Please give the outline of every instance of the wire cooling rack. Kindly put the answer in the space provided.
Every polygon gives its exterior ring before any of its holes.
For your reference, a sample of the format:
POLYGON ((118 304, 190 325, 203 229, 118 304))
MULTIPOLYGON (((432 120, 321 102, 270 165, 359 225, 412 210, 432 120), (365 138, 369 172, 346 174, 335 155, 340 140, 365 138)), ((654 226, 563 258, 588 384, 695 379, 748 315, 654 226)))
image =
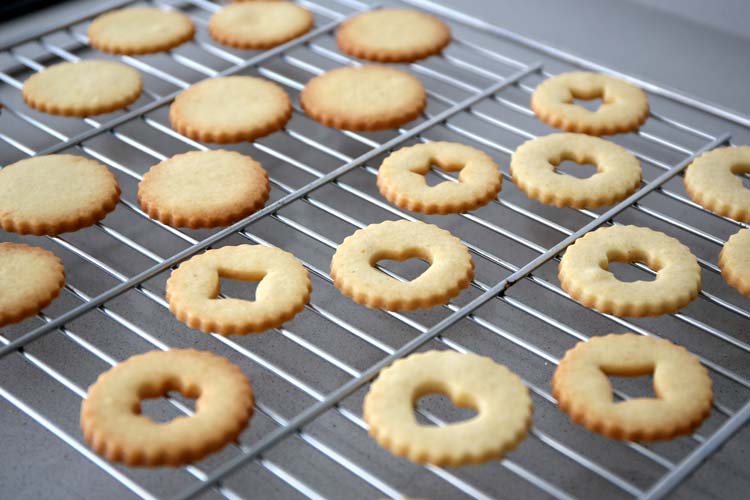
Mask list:
MULTIPOLYGON (((112 2, 85 17, 0 47, 0 100, 0 165, 41 154, 68 153, 90 156, 111 167, 124 190, 119 207, 102 222, 81 231, 44 239, 2 233, 1 240, 30 242, 54 250, 66 263, 67 283, 61 297, 37 317, 4 329, 0 336, 0 394, 8 435, 3 438, 3 464, 17 463, 15 453, 24 453, 21 467, 12 468, 47 495, 161 498, 369 498, 662 497, 674 490, 687 496, 733 497, 750 487, 746 472, 747 435, 734 435, 750 418, 750 314, 746 300, 722 281, 716 263, 721 244, 743 224, 709 213, 686 197, 679 175, 697 154, 721 145, 748 143, 749 118, 612 70, 424 0, 406 2, 441 16, 453 27, 454 39, 443 55, 403 67, 424 81, 430 98, 424 116, 400 130, 366 134, 331 130, 308 120, 297 105, 297 93, 310 77, 339 65, 360 64, 337 51, 332 34, 346 16, 373 7, 355 0, 300 1, 316 15, 316 27, 304 36, 266 52, 235 51, 216 44, 206 34, 207 19, 221 5, 205 0, 150 2, 189 13, 199 27, 196 40, 164 54, 118 58, 144 75, 145 94, 127 110, 87 119, 52 117, 25 107, 19 92, 26 77, 56 62, 106 56, 89 49, 85 27, 101 11, 138 2, 112 2), (103 370, 136 353, 172 347, 197 347, 229 357, 251 377, 257 394, 256 415, 237 443, 200 462, 183 468, 133 469, 106 462, 88 449, 78 427, 78 412, 87 388, 103 370), (532 391, 536 410, 530 436, 504 460, 456 469, 418 466, 390 455, 368 438, 360 407, 370 379, 394 359, 422 349, 452 349, 489 355, 520 375, 532 391), (170 129, 166 113, 173 96, 199 79, 231 74, 257 74, 281 84, 295 99, 295 114, 286 129, 256 142, 227 146, 259 159, 271 175, 272 195, 265 209, 223 230, 180 231, 148 218, 136 204, 137 183, 150 166, 174 154, 207 147, 170 129), (535 85, 548 76, 575 68, 607 72, 638 84, 648 92, 653 113, 639 132, 610 138, 637 154, 645 171, 642 189, 612 208, 593 211, 549 208, 525 197, 508 179, 509 154, 524 140, 553 132, 534 117, 527 103, 535 85), (548 386, 553 370, 566 350, 591 336, 626 331, 668 338, 689 348, 711 370, 716 396, 711 418, 693 435, 658 444, 621 443, 587 432, 558 411, 548 386), (276 245, 294 253, 312 274, 314 293, 306 310, 282 328, 259 335, 227 338, 192 331, 168 314, 163 284, 174 265, 206 248, 241 243, 276 245), (559 288, 555 272, 560 253, 579 236, 602 225, 633 223, 671 234, 690 246, 703 267, 704 289, 696 301, 678 314, 635 320, 613 317, 580 307, 559 288), (337 293, 328 274, 330 257, 344 237, 367 224, 397 218, 425 220, 450 230, 469 246, 476 264, 476 278, 469 290, 445 306, 409 314, 365 309, 337 293), (488 151, 503 169, 504 187, 497 200, 473 213, 421 217, 388 204, 374 187, 378 163, 394 148, 429 140, 456 140, 488 151)), ((418 402, 419 419, 436 424, 467 415, 433 395, 418 402)), ((164 420, 191 411, 190 402, 175 394, 143 405, 145 413, 164 420)), ((380 264, 397 279, 413 279, 426 265, 412 261, 380 264)), ((616 398, 647 394, 647 382, 614 379, 616 398)), ((622 279, 649 279, 653 273, 643 265, 612 267, 622 279)), ((222 281, 222 293, 252 293, 234 282, 222 281)), ((428 175, 429 184, 457 179, 437 169, 428 175)), ((563 165, 562 170, 574 176, 582 171, 563 165)))

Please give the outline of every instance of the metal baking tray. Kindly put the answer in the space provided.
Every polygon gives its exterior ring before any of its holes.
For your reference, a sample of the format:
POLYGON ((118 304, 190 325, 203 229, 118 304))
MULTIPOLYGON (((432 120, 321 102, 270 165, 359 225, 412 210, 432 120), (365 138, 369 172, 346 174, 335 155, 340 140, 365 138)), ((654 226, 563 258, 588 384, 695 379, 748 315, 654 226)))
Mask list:
MULTIPOLYGON (((58 153, 83 154, 109 165, 124 189, 120 206, 98 225, 56 237, 23 237, 1 232, 0 240, 26 242, 51 249, 64 260, 68 280, 62 295, 40 315, 0 331, 0 405, 4 440, 0 448, 2 493, 17 498, 404 498, 660 498, 672 492, 679 497, 737 498, 750 488, 745 457, 750 441, 744 425, 750 418, 750 312, 747 301, 721 279, 716 263, 723 242, 745 224, 711 214, 691 201, 684 192, 680 174, 696 155, 720 145, 749 143, 750 120, 746 117, 575 56, 425 0, 401 2, 437 14, 452 26, 455 39, 442 55, 402 67, 423 80, 430 97, 425 114, 402 129, 375 133, 352 133, 326 128, 308 119, 299 109, 297 94, 310 77, 337 66, 359 63, 338 52, 332 35, 343 18, 374 6, 355 0, 300 1, 316 15, 316 27, 306 35, 266 52, 235 51, 218 45, 206 35, 207 18, 222 5, 206 0, 122 1, 96 6, 86 16, 0 47, 0 165, 34 155, 58 153), (91 452, 79 432, 78 412, 87 388, 103 370, 135 353, 172 347, 195 347, 225 356, 242 367, 257 391, 256 415, 238 442, 198 463, 182 468, 136 469, 109 463, 91 452), (399 357, 424 349, 455 349, 488 355, 518 373, 531 389, 536 407, 530 436, 503 460, 455 469, 419 466, 393 456, 369 439, 361 414, 362 398, 377 371, 399 357), (176 94, 198 80, 230 74, 257 74, 281 84, 293 98, 296 112, 285 130, 254 142, 225 146, 259 159, 271 175, 272 191, 267 207, 231 227, 219 230, 179 231, 149 219, 136 204, 137 182, 152 165, 176 153, 217 147, 195 142, 170 130, 167 109, 176 94), (553 132, 529 111, 529 94, 545 77, 576 68, 611 73, 647 90, 653 113, 639 132, 609 138, 633 151, 642 162, 645 183, 633 196, 614 207, 591 211, 553 208, 539 204, 518 191, 507 176, 510 153, 526 139, 553 132), (667 338, 688 348, 710 369, 716 396, 711 417, 692 435, 656 444, 621 443, 587 432, 558 410, 548 385, 556 364, 567 349, 591 336, 628 331, 667 338), (312 273, 314 292, 306 310, 281 328, 258 335, 225 338, 193 331, 173 318, 164 299, 164 282, 177 263, 207 248, 242 243, 272 244, 294 253, 312 273), (631 223, 651 227, 681 239, 700 258, 705 286, 699 298, 678 314, 642 319, 620 319, 581 307, 560 289, 555 273, 560 253, 579 236, 602 225, 631 223), (344 237, 367 224, 398 218, 427 220, 451 231, 470 247, 477 267, 473 285, 448 305, 406 313, 364 309, 338 293, 328 274, 330 257, 344 237), (90 49, 85 33, 91 18, 106 8, 142 3, 183 10, 197 22, 197 39, 165 54, 116 58, 142 72, 145 94, 127 110, 87 119, 53 117, 25 107, 19 94, 24 78, 56 62, 106 56, 90 49), (501 167, 505 179, 502 192, 492 203, 471 213, 428 217, 399 210, 380 197, 374 181, 380 160, 393 149, 431 139, 459 141, 489 152, 501 167)), ((419 400, 419 418, 436 423, 467 416, 436 395, 419 400)), ((163 420, 191 410, 190 403, 177 394, 144 403, 144 413, 163 420)), ((614 380, 617 398, 648 394, 648 379, 614 380)), ((409 280, 427 265, 409 261, 383 264, 388 271, 409 280)), ((626 279, 649 279, 647 268, 622 264, 614 272, 626 279)), ((224 281, 222 291, 232 296, 250 293, 248 286, 224 281)), ((430 183, 456 179, 436 170, 427 176, 430 183)))

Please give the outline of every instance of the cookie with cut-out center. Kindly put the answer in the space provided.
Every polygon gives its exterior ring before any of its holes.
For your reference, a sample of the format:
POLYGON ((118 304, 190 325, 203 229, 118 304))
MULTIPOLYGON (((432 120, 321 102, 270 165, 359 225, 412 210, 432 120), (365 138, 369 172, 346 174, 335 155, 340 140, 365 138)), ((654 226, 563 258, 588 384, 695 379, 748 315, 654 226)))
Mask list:
POLYGON ((129 66, 115 61, 99 60, 83 60, 78 62, 65 62, 51 66, 42 71, 31 76, 24 83, 22 90, 23 100, 31 107, 50 114, 84 117, 122 109, 138 99, 142 90, 142 81, 138 72, 129 66))
POLYGON ((532 402, 527 388, 516 374, 489 358, 469 353, 465 354, 452 351, 429 351, 410 355, 381 370, 364 400, 364 418, 369 426, 369 433, 379 444, 393 453, 415 462, 454 467, 469 464, 476 464, 501 457, 514 448, 525 438, 531 424, 532 402), (415 419, 414 406, 421 397, 433 393, 446 394, 456 406, 475 408, 477 415, 465 421, 440 425, 422 425, 415 419))
POLYGON ((96 17, 88 29, 88 35, 91 46, 103 52, 115 54, 138 55, 166 51, 192 39, 195 32, 195 26, 190 18, 178 11, 144 7, 133 7, 108 12, 96 17))
POLYGON ((307 32, 312 28, 314 21, 312 14, 306 9, 292 2, 262 1, 237 3, 222 8, 211 17, 208 27, 209 33, 216 41, 225 45, 241 49, 267 49, 287 42, 307 32))
POLYGON ((719 256, 719 266, 721 270, 722 277, 733 287, 746 296, 750 296, 750 230, 746 229, 742 229, 729 238, 722 249, 719 256))
POLYGON ((561 409, 575 421, 590 430, 614 439, 643 441, 664 440, 692 432, 709 415, 713 400, 712 382, 707 370, 693 354, 665 339, 626 333, 595 337, 568 350, 555 371, 552 381, 553 393, 561 409), (634 377, 653 373, 653 387, 656 398, 639 397, 622 401, 614 400, 612 386, 607 376, 634 377))
POLYGON ((196 461, 234 441, 245 428, 253 413, 254 396, 251 384, 240 368, 224 358, 211 353, 188 349, 172 349, 168 351, 153 351, 131 357, 100 375, 90 387, 81 407, 80 422, 84 437, 94 451, 112 461, 124 463, 131 466, 178 466, 196 461), (140 413, 142 400, 166 396, 169 391, 178 391, 187 397, 196 399, 194 415, 180 416, 162 424, 140 413))
POLYGON ((300 103, 305 112, 313 119, 327 126, 346 130, 369 131, 383 130, 399 126, 409 122, 420 116, 426 105, 426 94, 423 86, 418 79, 406 72, 388 67, 376 65, 367 65, 359 67, 345 67, 334 69, 314 78, 307 83, 300 95, 300 103))
POLYGON ((750 190, 744 186, 740 175, 750 173, 750 146, 732 146, 728 147, 717 148, 702 154, 689 165, 685 173, 684 182, 686 190, 694 201, 707 209, 725 217, 745 222, 750 222, 750 190))
POLYGON ((643 90, 620 79, 601 73, 577 71, 561 74, 548 78, 536 87, 531 98, 531 108, 539 119, 551 126, 570 132, 575 132, 598 136, 622 133, 636 130, 647 120, 649 113, 648 98, 643 90), (601 105, 595 112, 575 104, 574 99, 594 99, 601 98, 601 105))
POLYGON ((398 220, 372 224, 348 236, 339 246, 331 261, 331 276, 336 287, 344 294, 356 302, 371 308, 382 308, 390 310, 412 310, 420 308, 429 308, 446 302, 457 295, 468 286, 473 278, 474 265, 467 247, 449 232, 437 226, 419 221, 398 220), (400 281, 375 268, 377 262, 384 259, 405 260, 418 257, 429 262, 431 266, 414 280, 400 281))
POLYGON ((414 211, 430 214, 440 214, 457 213, 473 210, 490 202, 501 191, 502 179, 499 168, 488 154, 460 143, 440 142, 431 142, 402 148, 393 153, 384 160, 378 170, 377 185, 382 195, 399 207, 414 211), (425 176, 433 164, 447 172, 459 172, 458 182, 446 181, 434 186, 427 185, 425 176))
POLYGON ((94 160, 74 155, 48 155, 25 159, 0 169, 0 227, 7 231, 23 234, 52 235, 77 230, 91 225, 102 219, 116 207, 120 194, 120 188, 114 176, 105 166, 94 160))
POLYGON ((41 248, 23 244, 5 242, 0 244, 0 326, 15 323, 39 312, 52 302, 58 295, 64 284, 65 278, 64 268, 59 258, 51 252, 41 248))
POLYGON ((355 16, 344 22, 338 30, 336 39, 339 47, 343 52, 358 58, 379 62, 412 62, 439 53, 451 41, 451 31, 447 25, 434 16, 416 10, 387 8, 369 11, 355 16))
POLYGON ((310 297, 311 285, 308 273, 302 264, 291 254, 280 249, 258 245, 239 245, 210 250, 184 262, 172 272, 166 286, 166 298, 169 303, 171 312, 183 323, 207 333, 217 333, 223 335, 241 335, 260 332, 280 326, 303 310, 310 297), (218 297, 221 277, 232 279, 258 282, 254 300, 218 297))
POLYGON ((152 167, 144 176, 138 187, 138 201, 145 212, 152 218, 174 227, 205 228, 225 226, 242 219, 263 207, 269 195, 270 190, 267 173, 259 163, 250 157, 233 151, 209 150, 192 152, 176 155, 152 167))
POLYGON ((701 288, 701 271, 697 259, 685 245, 675 238, 648 228, 629 225, 604 227, 589 233, 575 241, 566 251, 559 264, 559 278, 562 288, 576 300, 586 306, 608 314, 637 317, 652 316, 673 313, 689 304, 698 294, 701 288), (635 262, 641 261, 657 273, 654 281, 623 282, 608 270, 609 262, 635 262))
POLYGON ((529 140, 517 148, 512 157, 510 171, 514 183, 531 198, 543 203, 560 207, 585 208, 589 209, 613 204, 626 198, 638 189, 641 182, 641 168, 637 158, 622 147, 614 143, 603 139, 582 134, 561 133, 544 136, 529 140), (581 164, 590 163, 596 166, 597 172, 589 178, 581 179, 571 176, 567 176, 557 172, 557 168, 564 160, 571 160, 581 164))
POLYGON ((252 140, 272 133, 283 128, 292 115, 291 101, 286 93, 277 85, 263 78, 244 76, 232 76, 209 79, 193 85, 176 97, 169 111, 169 118, 173 129, 194 140, 215 143, 233 143, 252 140))

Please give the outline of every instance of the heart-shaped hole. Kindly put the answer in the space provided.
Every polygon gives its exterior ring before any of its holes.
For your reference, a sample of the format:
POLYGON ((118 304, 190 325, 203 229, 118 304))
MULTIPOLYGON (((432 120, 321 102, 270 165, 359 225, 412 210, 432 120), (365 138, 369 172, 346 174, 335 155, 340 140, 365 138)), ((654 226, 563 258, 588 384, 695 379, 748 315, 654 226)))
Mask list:
POLYGON ((581 179, 589 178, 598 172, 597 166, 590 163, 579 163, 573 160, 564 160, 556 166, 556 170, 558 173, 562 173, 581 179))
POLYGON ((433 187, 445 183, 461 182, 457 178, 455 172, 450 173, 442 168, 438 165, 434 163, 430 165, 430 169, 424 174, 425 182, 429 187, 433 187))
POLYGON ((573 99, 573 103, 586 109, 590 111, 595 112, 600 108, 603 103, 602 97, 597 97, 589 99, 577 98, 573 99))
MULTIPOLYGON (((450 398, 440 393, 430 393, 418 399, 415 405, 416 408, 422 411, 426 411, 435 416, 447 424, 457 423, 471 419, 477 415, 476 409, 469 406, 458 406, 453 403, 450 398)), ((426 425, 434 425, 433 423, 423 418, 418 418, 421 424, 426 425)))
POLYGON ((630 399, 641 398, 658 398, 654 391, 653 380, 653 372, 648 374, 635 376, 616 376, 608 375, 609 380, 612 385, 613 389, 621 392, 627 394, 630 399))
POLYGON ((264 277, 266 273, 239 273, 235 271, 232 272, 220 270, 219 275, 220 288, 219 292, 218 299, 230 297, 250 301, 255 301, 257 288, 264 277))
POLYGON ((377 261, 377 265, 392 272, 405 279, 411 281, 419 277, 430 267, 430 263, 418 257, 411 257, 403 260, 385 259, 381 259, 377 261))
POLYGON ((608 261, 604 263, 603 268, 613 274, 616 279, 624 282, 647 281, 654 281, 658 272, 661 268, 661 264, 657 262, 650 262, 645 253, 641 252, 632 252, 629 254, 615 250, 608 253, 607 257, 608 261), (641 268, 630 264, 639 264, 648 269, 641 268))

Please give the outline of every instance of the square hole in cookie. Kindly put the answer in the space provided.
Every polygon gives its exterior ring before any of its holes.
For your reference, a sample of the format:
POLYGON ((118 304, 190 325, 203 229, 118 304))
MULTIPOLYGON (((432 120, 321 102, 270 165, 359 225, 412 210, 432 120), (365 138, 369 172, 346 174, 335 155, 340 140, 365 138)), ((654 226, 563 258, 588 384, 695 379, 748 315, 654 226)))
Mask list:
POLYGON ((385 258, 377 261, 377 265, 387 270, 408 281, 412 281, 420 276, 430 267, 430 263, 418 257, 410 257, 403 260, 385 259, 385 258))
MULTIPOLYGON (((476 416, 477 412, 475 409, 467 406, 456 406, 449 397, 439 393, 432 393, 422 397, 416 402, 415 406, 419 411, 426 412, 442 421, 446 424, 456 423, 468 420, 476 416)), ((422 425, 435 425, 434 422, 418 414, 417 419, 422 425)))
MULTIPOLYGON (((627 395, 627 399, 644 398, 657 398, 653 386, 653 373, 649 373, 644 375, 628 377, 629 376, 620 376, 608 375, 609 380, 614 390, 627 395)), ((619 400, 619 397, 615 396, 615 401, 619 400)))
POLYGON ((259 284, 262 280, 263 276, 243 278, 225 276, 220 273, 220 296, 217 298, 233 298, 250 301, 256 300, 256 291, 259 284))

